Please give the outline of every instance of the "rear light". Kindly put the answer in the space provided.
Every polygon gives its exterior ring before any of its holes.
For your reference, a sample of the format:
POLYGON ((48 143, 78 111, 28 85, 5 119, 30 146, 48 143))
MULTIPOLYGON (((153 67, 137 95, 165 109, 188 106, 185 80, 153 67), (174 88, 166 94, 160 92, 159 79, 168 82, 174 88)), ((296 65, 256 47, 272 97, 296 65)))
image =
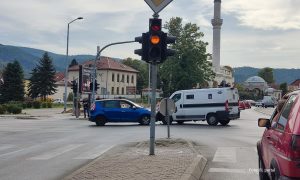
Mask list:
POLYGON ((292 150, 299 151, 300 151, 300 136, 294 135, 293 134, 292 141, 292 150))
POLYGON ((92 103, 90 109, 92 111, 94 111, 96 106, 95 107, 95 103, 92 103))
POLYGON ((229 111, 229 107, 228 100, 226 100, 225 105, 225 111, 229 111))

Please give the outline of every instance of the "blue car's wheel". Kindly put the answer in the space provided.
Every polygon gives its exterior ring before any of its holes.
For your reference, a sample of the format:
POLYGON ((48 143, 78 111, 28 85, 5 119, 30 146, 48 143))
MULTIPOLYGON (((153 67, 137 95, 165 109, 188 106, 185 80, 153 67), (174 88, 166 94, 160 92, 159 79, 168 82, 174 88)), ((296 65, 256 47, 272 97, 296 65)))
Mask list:
POLYGON ((146 115, 145 115, 141 117, 139 123, 142 125, 149 125, 150 123, 150 116, 146 115))
POLYGON ((101 116, 97 116, 99 117, 96 117, 96 121, 95 122, 97 126, 104 126, 106 122, 106 121, 105 117, 101 116))

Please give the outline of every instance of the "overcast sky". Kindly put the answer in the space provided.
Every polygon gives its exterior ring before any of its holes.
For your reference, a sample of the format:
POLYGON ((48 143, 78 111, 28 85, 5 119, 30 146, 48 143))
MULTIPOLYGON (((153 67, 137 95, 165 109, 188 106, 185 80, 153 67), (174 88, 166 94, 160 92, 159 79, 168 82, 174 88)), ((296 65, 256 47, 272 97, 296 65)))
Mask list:
MULTIPOLYGON (((148 30, 148 19, 153 15, 152 11, 143 0, 21 0, 2 0, 0 7, 0 44, 21 46, 41 49, 60 54, 65 54, 66 50, 67 23, 81 15, 84 19, 73 22, 70 26, 69 54, 73 55, 80 54, 87 54, 96 55, 96 45, 103 46, 112 42, 132 40, 148 30)), ((229 65, 233 67, 249 66, 256 67, 291 68, 300 68, 300 0, 253 0, 249 1, 241 0, 222 0, 222 14, 223 24, 221 34, 221 65, 229 65)), ((165 23, 172 17, 182 17, 185 23, 191 22, 197 24, 205 35, 203 40, 209 43, 206 51, 212 53, 212 27, 210 22, 213 17, 213 0, 175 0, 159 14, 165 23)), ((141 48, 139 43, 114 46, 104 51, 101 55, 122 58, 140 58, 133 53, 135 49, 141 48)))

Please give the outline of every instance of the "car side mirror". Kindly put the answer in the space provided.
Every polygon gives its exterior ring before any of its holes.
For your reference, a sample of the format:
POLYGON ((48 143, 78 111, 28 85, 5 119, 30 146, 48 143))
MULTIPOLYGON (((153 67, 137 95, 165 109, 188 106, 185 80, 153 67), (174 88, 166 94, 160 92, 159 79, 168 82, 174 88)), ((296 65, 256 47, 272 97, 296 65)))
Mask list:
POLYGON ((265 127, 269 129, 271 126, 270 120, 265 118, 259 118, 258 121, 258 126, 261 127, 265 127))

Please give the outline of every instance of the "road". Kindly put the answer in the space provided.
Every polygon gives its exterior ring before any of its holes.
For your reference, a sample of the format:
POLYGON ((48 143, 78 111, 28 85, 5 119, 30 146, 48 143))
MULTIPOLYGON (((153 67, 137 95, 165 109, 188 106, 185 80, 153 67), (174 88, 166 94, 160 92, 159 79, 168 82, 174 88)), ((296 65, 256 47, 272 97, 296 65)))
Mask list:
MULTIPOLYGON (((16 119, 15 117, 0 116, 0 174, 1 180, 36 179, 51 180, 56 179, 60 179, 81 166, 91 161, 113 146, 128 142, 144 141, 149 139, 149 127, 135 124, 108 124, 103 127, 98 127, 86 120, 76 120, 65 114, 61 114, 56 110, 45 110, 34 116, 20 117, 16 119)), ((209 179, 214 180, 223 179, 258 179, 257 170, 257 157, 255 146, 264 129, 257 127, 257 121, 258 117, 268 117, 265 115, 252 110, 242 111, 240 119, 232 121, 229 126, 224 127, 222 126, 212 127, 207 125, 206 122, 192 122, 181 125, 171 125, 171 137, 189 139, 200 143, 201 153, 208 159, 208 163, 204 173, 201 179, 205 180, 209 179)), ((158 123, 156 127, 156 138, 165 138, 167 134, 166 126, 161 125, 158 123)))

